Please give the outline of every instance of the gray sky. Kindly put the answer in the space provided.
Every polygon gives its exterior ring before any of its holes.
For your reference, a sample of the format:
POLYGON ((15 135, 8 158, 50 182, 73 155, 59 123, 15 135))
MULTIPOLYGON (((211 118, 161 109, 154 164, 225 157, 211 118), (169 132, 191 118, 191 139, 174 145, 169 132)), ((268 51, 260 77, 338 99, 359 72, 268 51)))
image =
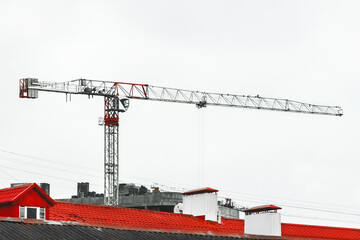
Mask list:
POLYGON ((231 197, 239 204, 249 206, 271 203, 282 206, 283 222, 291 222, 351 227, 360 227, 359 132, 360 113, 359 108, 360 18, 358 1, 31 1, 1 0, 0 5, 0 65, 1 83, 0 106, 2 115, 0 119, 0 188, 8 187, 11 182, 50 182, 52 198, 64 198, 76 194, 76 182, 88 180, 92 191, 103 192, 103 128, 97 125, 97 120, 103 113, 103 98, 88 99, 84 96, 73 97, 72 102, 65 103, 65 95, 44 93, 36 100, 18 98, 18 79, 31 76, 42 81, 65 81, 80 78, 120 81, 204 91, 286 98, 315 104, 338 105, 344 108, 344 117, 320 116, 216 107, 199 110, 191 105, 138 101, 133 100, 127 113, 120 116, 120 181, 150 185, 155 182, 180 189, 207 186, 220 189, 220 196, 231 197))

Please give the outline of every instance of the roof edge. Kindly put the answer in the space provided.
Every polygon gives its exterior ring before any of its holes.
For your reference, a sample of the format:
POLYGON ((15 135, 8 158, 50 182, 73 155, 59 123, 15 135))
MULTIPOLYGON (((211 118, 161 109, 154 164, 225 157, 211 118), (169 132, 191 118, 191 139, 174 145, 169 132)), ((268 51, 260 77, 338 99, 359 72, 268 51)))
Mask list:
POLYGON ((220 191, 218 190, 213 188, 207 187, 203 188, 201 188, 188 191, 183 193, 183 195, 191 195, 205 193, 214 193, 220 191))
POLYGON ((279 210, 283 208, 273 205, 269 204, 271 205, 266 205, 256 206, 249 209, 242 210, 242 211, 247 213, 250 212, 257 212, 273 210, 279 210))

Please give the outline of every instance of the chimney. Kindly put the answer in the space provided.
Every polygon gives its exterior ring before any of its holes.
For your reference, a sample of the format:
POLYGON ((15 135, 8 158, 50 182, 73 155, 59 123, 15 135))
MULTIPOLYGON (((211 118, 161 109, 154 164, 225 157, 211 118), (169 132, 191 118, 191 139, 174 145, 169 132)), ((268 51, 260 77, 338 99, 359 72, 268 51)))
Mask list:
POLYGON ((77 185, 77 194, 78 198, 87 198, 89 194, 89 182, 78 182, 77 185))
POLYGON ((218 190, 210 188, 203 188, 199 189, 193 190, 183 193, 183 214, 189 214, 195 216, 205 216, 205 220, 217 221, 218 206, 217 195, 218 190))
POLYGON ((48 183, 40 183, 40 187, 50 196, 50 184, 48 183))
POLYGON ((259 206, 244 210, 245 214, 245 226, 244 233, 251 235, 272 236, 277 236, 281 237, 281 215, 276 211, 282 208, 272 205, 265 205, 263 206, 259 206))

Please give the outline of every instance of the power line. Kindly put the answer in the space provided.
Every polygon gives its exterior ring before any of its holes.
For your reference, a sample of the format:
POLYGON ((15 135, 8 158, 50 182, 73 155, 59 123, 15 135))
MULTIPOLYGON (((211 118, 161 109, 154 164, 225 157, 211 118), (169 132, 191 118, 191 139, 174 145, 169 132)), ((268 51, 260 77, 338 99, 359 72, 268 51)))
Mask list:
MULTIPOLYGON (((308 210, 325 212, 332 213, 349 215, 360 216, 360 213, 351 213, 342 211, 338 211, 334 210, 317 208, 300 206, 290 204, 282 203, 277 201, 266 199, 260 199, 258 198, 254 200, 254 198, 249 200, 249 198, 242 198, 241 196, 241 199, 231 198, 238 201, 244 201, 260 203, 262 204, 272 202, 275 204, 278 204, 282 206, 293 208, 303 209, 308 210)), ((236 194, 234 195, 242 194, 237 192, 233 192, 231 192, 236 194)), ((228 191, 223 191, 222 189, 218 189, 222 192, 230 192, 228 191)), ((156 181, 159 182, 169 182, 167 181, 156 181)), ((140 178, 146 179, 146 177, 142 177, 140 178)), ((187 185, 193 187, 195 186, 187 185)), ((182 188, 186 189, 187 188, 182 187, 182 188)), ((221 196, 221 197, 225 198, 226 197, 221 196)), ((354 208, 354 209, 358 210, 359 209, 354 208)), ((171 182, 169 183, 173 183, 175 182, 171 182)), ((175 183, 178 184, 180 183, 175 183)))
MULTIPOLYGON (((255 197, 254 199, 265 201, 265 202, 274 201, 273 199, 280 199, 280 201, 283 200, 294 202, 300 202, 309 204, 314 205, 324 205, 324 203, 314 202, 300 200, 296 200, 287 198, 276 197, 260 195, 255 194, 243 193, 233 191, 223 190, 223 189, 220 191, 231 193, 242 197, 242 195, 253 197, 255 197), (265 199, 262 197, 269 198, 271 199, 265 199), (256 197, 260 197, 261 198, 256 198, 256 197)), ((331 204, 327 204, 328 206, 340 208, 349 208, 357 210, 359 210, 360 209, 356 207, 344 206, 331 204)))
MULTIPOLYGON (((278 201, 269 199, 253 198, 243 198, 239 192, 228 191, 220 189, 218 189, 222 192, 230 192, 241 197, 240 199, 232 198, 233 199, 239 201, 245 201, 259 203, 263 204, 266 203, 271 203, 278 204, 282 206, 294 208, 309 210, 316 211, 327 212, 332 213, 349 215, 360 216, 360 213, 352 213, 327 209, 316 208, 312 207, 300 206, 290 204, 282 203, 278 201)), ((168 181, 156 181, 159 182, 166 182, 174 184, 174 183, 181 186, 184 186, 184 184, 168 181)), ((310 203, 312 202, 301 201, 297 201, 300 202, 310 203)), ((140 178, 147 179, 146 177, 142 177, 140 178)), ((188 186, 195 187, 192 185, 186 185, 188 186)), ((353 208, 353 209, 358 210, 357 208, 353 208)), ((294 203, 297 200, 293 200, 294 203)), ((131 175, 135 178, 136 176, 131 175)), ((185 189, 187 188, 181 187, 185 189)), ((318 203, 314 203, 312 204, 316 204, 318 203)), ((249 195, 251 194, 246 194, 249 195)), ((253 195, 256 196, 258 195, 253 195)))
MULTIPOLYGON (((289 204, 285 204, 275 200, 275 201, 271 199, 251 198, 250 199, 245 197, 245 198, 241 196, 242 193, 232 191, 228 191, 220 189, 218 189, 222 192, 229 192, 234 194, 241 198, 240 199, 232 198, 232 199, 240 201, 244 201, 260 203, 269 203, 273 202, 275 204, 280 204, 278 205, 294 208, 306 209, 307 210, 320 211, 333 213, 342 214, 346 214, 351 215, 360 216, 360 213, 352 213, 341 211, 317 208, 300 206, 289 204)), ((156 181, 159 182, 166 182, 174 184, 174 183, 184 187, 184 184, 175 183, 176 182, 164 181, 156 181)), ((301 201, 297 201, 300 202, 310 203, 312 202, 301 201)), ((140 178, 146 179, 146 177, 142 177, 140 178)), ((188 186, 195 187, 191 185, 190 185, 186 185, 188 186)), ((358 210, 357 208, 353 208, 353 209, 358 210)), ((297 200, 293 200, 294 203, 297 200)), ((247 195, 251 195, 249 194, 244 194, 247 195)), ((181 187, 185 189, 187 188, 181 187)), ((316 204, 318 203, 314 203, 312 204, 316 204)), ((345 208, 347 207, 342 206, 345 208)), ((135 177, 137 176, 132 176, 135 177)), ((256 196, 258 195, 253 195, 256 196)))
MULTIPOLYGON (((351 215, 360 216, 360 213, 352 213, 341 211, 302 206, 299 206, 291 204, 283 203, 269 199, 257 198, 258 197, 268 197, 260 195, 253 194, 243 193, 225 190, 220 190, 223 192, 227 192, 236 195, 242 199, 231 198, 236 200, 243 201, 262 203, 267 202, 272 202, 286 207, 303 209, 307 210, 327 212, 331 213, 351 215), (246 195, 251 197, 250 199, 247 197, 244 198, 242 195, 246 195)), ((17 153, 3 150, 0 150, 2 152, 9 153, 15 155, 33 159, 41 161, 52 162, 58 164, 73 166, 80 167, 85 167, 66 163, 62 162, 52 161, 17 153)), ((39 164, 35 164, 44 168, 51 168, 60 171, 90 176, 92 177, 101 178, 101 177, 81 172, 82 173, 65 169, 61 169, 53 167, 45 166, 39 164)), ((43 176, 55 178, 68 181, 73 181, 68 179, 64 178, 47 175, 10 167, 2 166, 2 167, 15 170, 26 172, 43 176)), ((301 202, 314 205, 319 204, 325 205, 320 203, 306 201, 296 200, 285 198, 277 198, 278 199, 282 199, 294 202, 301 202)), ((123 175, 132 177, 140 179, 145 179, 154 181, 159 182, 153 178, 141 177, 133 175, 127 174, 123 174, 123 175)), ((173 184, 183 186, 185 185, 179 183, 166 180, 160 180, 160 182, 167 182, 173 184)), ((358 210, 357 208, 341 206, 337 205, 332 205, 336 207, 346 208, 350 208, 358 210)), ((27 162, 24 160, 11 158, 17 161, 27 162)), ((192 187, 196 187, 192 185, 186 185, 192 187)), ((93 184, 96 186, 100 186, 101 185, 93 184)), ((140 185, 146 185, 145 183, 140 185)), ((92 168, 86 167, 88 169, 92 168)), ((13 178, 15 177, 9 175, 13 178)), ((188 189, 183 187, 182 187, 184 189, 188 189)))
MULTIPOLYGON (((282 213, 281 215, 287 217, 298 218, 302 218, 316 220, 332 221, 337 222, 343 222, 359 224, 360 222, 343 219, 324 218, 318 217, 308 216, 296 215, 290 214, 286 214, 282 213)), ((76 189, 76 187, 71 187, 62 185, 54 184, 50 184, 53 186, 69 189, 69 188, 74 189, 76 189)), ((143 185, 148 185, 146 184, 140 183, 136 183, 134 184, 143 185)), ((9 179, 11 178, 1 177, 0 178, 4 178, 9 179)), ((226 198, 222 196, 220 196, 218 197, 224 198, 226 198)), ((24 170, 21 170, 17 169, 17 170, 22 171, 24 170)), ((0 171, 4 171, 2 170, 0 169, 0 171)), ((240 199, 236 199, 234 200, 238 200, 240 199)))
MULTIPOLYGON (((238 201, 243 201, 254 202, 263 204, 265 203, 274 202, 274 204, 279 204, 280 206, 293 208, 309 210, 314 211, 318 211, 331 213, 342 214, 347 215, 360 216, 360 213, 352 213, 341 211, 332 210, 328 209, 324 209, 308 207, 293 205, 289 204, 277 203, 277 201, 260 199, 250 200, 246 198, 237 199, 235 198, 231 198, 238 201)), ((227 198, 223 196, 221 196, 219 197, 225 198, 227 198)), ((222 192, 224 191, 220 189, 221 193, 222 192)), ((145 178, 147 177, 143 177, 141 178, 145 178)), ((186 189, 185 187, 184 189, 186 189)))
MULTIPOLYGON (((356 216, 360 216, 360 214, 358 213, 352 213, 341 211, 332 210, 309 207, 299 206, 278 202, 273 200, 265 199, 261 199, 257 198, 253 199, 245 198, 241 197, 241 199, 232 198, 232 199, 240 201, 244 201, 261 203, 268 202, 274 202, 274 204, 278 204, 282 206, 293 208, 303 209, 308 210, 325 212, 332 213, 350 215, 356 216)), ((65 178, 57 177, 39 173, 34 172, 20 169, 3 166, 0 167, 2 167, 15 170, 44 176, 63 180, 68 181, 74 182, 75 181, 65 178)), ((100 177, 92 175, 81 173, 79 174, 101 178, 100 177)), ((67 170, 61 169, 54 169, 57 170, 61 171, 65 171, 67 170)), ((231 192, 236 194, 234 195, 242 194, 237 192, 233 192, 231 192)), ((130 176, 140 178, 140 177, 139 177, 132 175, 127 175, 130 176)), ((141 177, 142 178, 145 179, 149 179, 151 178, 141 177)), ((92 185, 99 186, 101 185, 94 184, 92 185)), ((143 185, 147 185, 138 183, 136 184, 143 185)), ((71 172, 78 174, 78 172, 71 172)), ((176 182, 170 182, 174 184, 176 182)), ((227 192, 229 191, 225 191, 223 192, 227 192)), ((126 175, 128 174, 123 174, 126 175)))
POLYGON ((89 174, 81 172, 72 171, 72 170, 58 168, 56 167, 46 166, 39 164, 31 162, 29 162, 25 160, 15 158, 11 158, 5 157, 0 155, 0 159, 10 161, 10 160, 14 160, 28 164, 30 164, 34 166, 38 166, 47 169, 53 169, 59 171, 65 172, 68 173, 72 173, 84 175, 99 178, 103 178, 96 175, 89 174))
MULTIPOLYGON (((51 186, 54 186, 67 189, 71 189, 75 190, 74 189, 76 190, 76 186, 68 186, 62 185, 51 183, 51 186)), ((13 178, 5 177, 0 176, 1 179, 11 179, 13 178)), ((19 182, 27 182, 26 180, 22 181, 24 180, 15 179, 19 182)), ((3 183, 4 188, 6 188, 6 187, 3 183)), ((1 168, 0 170, 2 171, 1 168)))
MULTIPOLYGON (((29 158, 40 161, 49 162, 57 164, 64 165, 65 163, 63 162, 56 161, 42 158, 32 156, 24 154, 14 152, 10 151, 8 151, 0 149, 1 152, 7 153, 23 157, 29 158)), ((81 166, 79 165, 66 163, 66 164, 66 165, 75 167, 80 168, 84 168, 89 170, 93 170, 97 171, 97 169, 86 167, 88 166, 81 165, 81 166)))
POLYGON ((273 202, 273 204, 279 205, 283 207, 285 207, 301 209, 307 210, 324 212, 340 214, 358 216, 360 216, 360 213, 353 213, 338 211, 327 209, 323 209, 307 207, 292 205, 280 203, 274 202, 276 201, 266 200, 268 201, 260 200, 250 200, 242 198, 243 199, 231 198, 238 201, 254 202, 263 204, 266 203, 273 202))
POLYGON ((288 217, 301 218, 309 219, 320 220, 333 221, 340 222, 344 222, 360 224, 360 222, 348 220, 341 219, 340 221, 339 219, 325 218, 313 217, 297 215, 285 214, 281 213, 283 214, 280 215, 288 217))
MULTIPOLYGON (((0 167, 8 169, 10 169, 14 170, 28 173, 33 174, 34 174, 47 177, 58 179, 65 181, 75 182, 77 181, 66 178, 58 177, 45 174, 35 172, 21 169, 9 167, 1 165, 0 166, 0 167)), ((92 185, 99 186, 101 185, 94 184, 92 185)))
POLYGON ((1 169, 0 170, 1 171, 5 173, 5 174, 9 176, 13 179, 17 181, 18 181, 18 179, 14 177, 5 171, 1 169))
MULTIPOLYGON (((338 211, 326 209, 313 208, 309 207, 298 206, 280 203, 279 205, 292 208, 295 208, 308 210, 326 212, 331 213, 342 214, 347 215, 360 216, 360 214, 358 213, 353 213, 338 211)), ((67 181, 73 182, 75 181, 67 178, 58 177, 40 173, 33 172, 31 171, 14 168, 0 165, 0 167, 28 173, 35 174, 48 177, 62 180, 67 181)), ((251 202, 264 203, 264 200, 251 200, 244 198, 241 199, 231 198, 238 201, 247 201, 251 202)), ((99 187, 100 185, 95 184, 91 184, 99 187)), ((147 185, 145 184, 140 184, 143 185, 147 185)), ((269 202, 269 200, 266 201, 269 202)), ((273 203, 276 204, 278 203, 273 203)))
POLYGON ((240 196, 239 195, 237 196, 242 198, 239 199, 233 198, 232 199, 240 201, 244 201, 262 203, 260 204, 269 203, 276 204, 281 206, 284 207, 296 208, 308 210, 326 212, 340 214, 352 215, 356 216, 360 216, 360 213, 351 213, 342 211, 338 211, 329 209, 313 208, 314 207, 299 206, 290 204, 282 203, 277 201, 266 199, 252 199, 244 198, 240 196))

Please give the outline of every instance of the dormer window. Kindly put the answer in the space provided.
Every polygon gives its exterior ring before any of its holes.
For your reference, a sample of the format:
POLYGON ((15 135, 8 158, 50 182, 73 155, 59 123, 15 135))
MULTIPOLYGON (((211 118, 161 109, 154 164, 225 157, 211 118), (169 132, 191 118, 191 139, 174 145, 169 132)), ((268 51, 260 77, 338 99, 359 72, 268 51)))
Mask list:
POLYGON ((20 218, 37 219, 45 220, 45 208, 38 207, 20 206, 19 209, 19 216, 20 218))
POLYGON ((26 219, 30 219, 47 220, 49 217, 50 208, 55 205, 55 201, 42 189, 38 185, 34 183, 35 184, 26 184, 4 189, 0 189, 0 217, 8 217, 26 219))

